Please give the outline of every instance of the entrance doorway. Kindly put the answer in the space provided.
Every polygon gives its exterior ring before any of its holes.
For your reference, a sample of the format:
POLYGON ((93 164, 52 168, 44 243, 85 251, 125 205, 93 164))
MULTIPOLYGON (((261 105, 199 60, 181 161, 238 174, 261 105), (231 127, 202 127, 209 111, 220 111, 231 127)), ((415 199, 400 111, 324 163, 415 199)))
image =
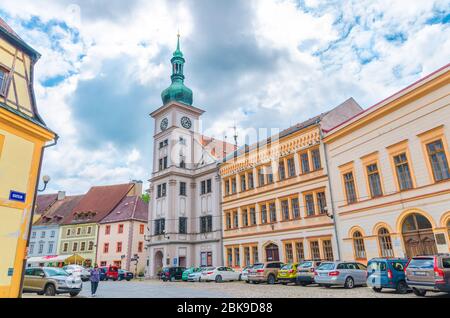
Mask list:
POLYGON ((186 267, 186 257, 180 256, 179 259, 179 267, 186 267))
POLYGON ((158 275, 161 270, 162 270, 163 266, 163 255, 162 251, 157 251, 155 254, 154 261, 154 271, 155 275, 158 275))
POLYGON ((437 254, 437 248, 432 227, 432 225, 428 219, 422 215, 417 213, 414 213, 407 216, 402 225, 402 235, 406 251, 406 256, 409 258, 420 255, 432 255, 437 254))
POLYGON ((265 249, 266 255, 266 261, 279 261, 279 251, 278 246, 272 243, 268 245, 267 245, 265 249))

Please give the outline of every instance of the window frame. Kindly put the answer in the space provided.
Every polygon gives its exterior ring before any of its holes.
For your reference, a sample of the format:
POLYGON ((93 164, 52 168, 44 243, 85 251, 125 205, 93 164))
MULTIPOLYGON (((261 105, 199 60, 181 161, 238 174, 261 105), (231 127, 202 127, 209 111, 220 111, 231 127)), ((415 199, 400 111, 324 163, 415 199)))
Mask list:
MULTIPOLYGON (((3 73, 4 75, 1 82, 0 83, 0 96, 5 97, 7 96, 8 86, 9 81, 10 77, 11 71, 1 66, 0 67, 0 73, 3 73)), ((0 143, 0 149, 1 149, 1 141, 0 143)), ((1 150, 0 150, 0 154, 1 154, 1 150)))
POLYGON ((370 199, 374 199, 379 198, 385 196, 385 192, 384 181, 383 175, 379 159, 379 153, 380 152, 376 151, 374 152, 369 154, 362 157, 361 156, 362 165, 363 165, 366 184, 367 194, 367 198, 370 199), (376 196, 373 195, 371 186, 370 177, 370 172, 369 174, 368 167, 372 165, 376 165, 377 167, 377 171, 379 179, 380 185, 381 194, 376 196))
POLYGON ((340 166, 339 167, 341 178, 343 193, 343 197, 345 200, 347 205, 355 204, 359 202, 359 198, 360 198, 357 180, 354 167, 354 162, 352 161, 350 162, 340 166), (348 173, 352 173, 353 178, 352 178, 355 191, 355 201, 351 202, 350 203, 346 185, 347 183, 345 177, 348 173))
POLYGON ((450 170, 450 151, 444 129, 444 125, 440 125, 427 131, 417 135, 420 140, 422 146, 422 150, 426 164, 428 170, 429 180, 431 184, 442 182, 449 181, 449 179, 436 180, 433 168, 431 163, 430 156, 428 150, 428 145, 439 140, 441 140, 443 148, 447 163, 450 170))
POLYGON ((405 140, 389 146, 386 148, 388 153, 392 171, 396 186, 397 192, 400 192, 412 190, 416 188, 416 180, 414 170, 414 166, 411 157, 408 144, 408 140, 405 140), (395 163, 394 157, 403 154, 401 153, 405 153, 408 165, 411 180, 412 184, 412 188, 403 190, 401 189, 399 177, 397 171, 397 166, 395 163))

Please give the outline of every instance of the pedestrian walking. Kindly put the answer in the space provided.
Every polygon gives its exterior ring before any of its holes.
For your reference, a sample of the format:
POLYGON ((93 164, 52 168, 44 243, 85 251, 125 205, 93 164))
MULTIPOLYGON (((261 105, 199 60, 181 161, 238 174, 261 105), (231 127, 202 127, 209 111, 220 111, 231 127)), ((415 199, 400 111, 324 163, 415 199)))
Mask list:
POLYGON ((90 272, 91 291, 91 296, 94 297, 96 297, 96 292, 99 284, 100 278, 100 271, 96 263, 94 267, 90 272))

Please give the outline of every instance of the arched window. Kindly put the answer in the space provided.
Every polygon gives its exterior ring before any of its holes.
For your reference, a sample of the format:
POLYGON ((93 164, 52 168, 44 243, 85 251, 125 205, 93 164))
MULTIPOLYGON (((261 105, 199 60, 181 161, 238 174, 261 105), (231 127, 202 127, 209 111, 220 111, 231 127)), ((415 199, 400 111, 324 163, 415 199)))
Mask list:
POLYGON ((378 230, 378 239, 382 258, 383 257, 393 257, 394 255, 392 244, 392 242, 389 231, 387 229, 383 227, 378 230))
POLYGON ((353 233, 353 242, 355 254, 356 259, 366 259, 366 254, 363 236, 362 236, 361 232, 357 231, 353 233))

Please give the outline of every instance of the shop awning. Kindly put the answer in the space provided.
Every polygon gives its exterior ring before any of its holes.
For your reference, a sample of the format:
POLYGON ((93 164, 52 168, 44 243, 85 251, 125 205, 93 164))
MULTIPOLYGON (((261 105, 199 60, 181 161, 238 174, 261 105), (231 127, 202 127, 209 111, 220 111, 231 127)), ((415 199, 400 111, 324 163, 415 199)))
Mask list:
POLYGON ((80 263, 84 261, 83 257, 77 254, 72 254, 74 255, 57 255, 38 257, 31 257, 27 259, 27 263, 56 263, 63 262, 67 264, 71 264, 80 263))

